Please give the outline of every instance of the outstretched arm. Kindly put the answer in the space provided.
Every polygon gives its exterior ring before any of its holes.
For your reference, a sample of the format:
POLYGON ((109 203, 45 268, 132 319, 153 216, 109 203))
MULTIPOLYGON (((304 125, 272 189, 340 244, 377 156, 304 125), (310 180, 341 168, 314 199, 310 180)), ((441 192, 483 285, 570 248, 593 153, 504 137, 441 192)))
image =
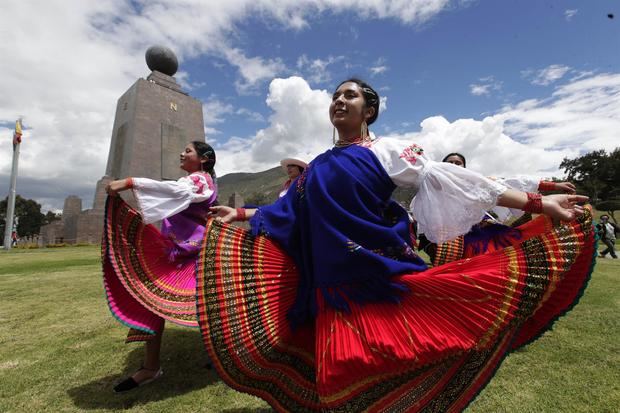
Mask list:
POLYGON ((215 199, 216 188, 209 175, 202 173, 194 173, 174 181, 159 181, 147 178, 136 177, 113 181, 106 185, 106 192, 111 196, 115 196, 120 192, 131 188, 137 201, 137 208, 140 212, 145 223, 149 224, 164 219, 181 212, 188 208, 191 203, 202 202, 215 199))
POLYGON ((234 208, 227 206, 215 206, 210 208, 211 214, 217 218, 215 219, 225 223, 230 223, 236 221, 246 221, 250 219, 255 215, 256 209, 234 208))
POLYGON ((539 192, 548 191, 561 191, 568 194, 576 194, 576 189, 575 185, 570 182, 563 182, 543 181, 545 180, 539 182, 538 190, 539 192))
POLYGON ((554 195, 542 196, 539 204, 529 198, 527 193, 518 191, 511 189, 507 189, 498 199, 497 205, 512 208, 524 210, 536 213, 543 213, 555 219, 566 221, 571 221, 583 213, 583 207, 577 204, 588 201, 588 197, 579 195, 554 195))
POLYGON ((133 188, 133 183, 132 178, 128 178, 120 180, 115 180, 107 184, 105 188, 106 191, 109 195, 114 196, 120 192, 129 189, 133 188))

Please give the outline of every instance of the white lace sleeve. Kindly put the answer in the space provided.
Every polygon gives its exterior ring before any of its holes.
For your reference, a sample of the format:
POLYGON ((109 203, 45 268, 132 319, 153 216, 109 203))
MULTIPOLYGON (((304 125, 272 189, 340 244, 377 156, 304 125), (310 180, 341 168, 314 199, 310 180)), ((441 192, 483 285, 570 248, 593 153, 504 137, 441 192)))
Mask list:
POLYGON ((489 179, 475 172, 451 164, 432 161, 425 156, 422 148, 415 144, 407 145, 393 139, 379 139, 370 148, 375 154, 394 183, 398 186, 414 188, 418 191, 411 204, 411 209, 418 224, 418 233, 424 233, 431 242, 440 243, 450 240, 469 231, 471 227, 481 221, 486 211, 496 205, 497 199, 508 188, 502 184, 489 179))
MULTIPOLYGON (((507 178, 497 178, 496 181, 512 189, 513 189, 525 192, 538 192, 538 188, 540 181, 540 179, 536 177, 523 175, 507 178)), ((522 210, 508 208, 504 207, 496 206, 490 210, 495 214, 499 222, 504 222, 510 219, 519 217, 523 214, 522 210)))
POLYGON ((506 186, 512 189, 518 190, 524 192, 537 192, 540 181, 537 177, 525 175, 518 176, 507 178, 496 178, 495 181, 501 183, 506 186))
POLYGON ((196 202, 202 202, 211 198, 214 194, 215 190, 213 182, 208 175, 201 173, 196 173, 183 177, 176 181, 158 181, 146 178, 133 178, 133 191, 138 203, 139 209, 145 223, 149 224, 169 217, 187 209, 190 204, 196 202))

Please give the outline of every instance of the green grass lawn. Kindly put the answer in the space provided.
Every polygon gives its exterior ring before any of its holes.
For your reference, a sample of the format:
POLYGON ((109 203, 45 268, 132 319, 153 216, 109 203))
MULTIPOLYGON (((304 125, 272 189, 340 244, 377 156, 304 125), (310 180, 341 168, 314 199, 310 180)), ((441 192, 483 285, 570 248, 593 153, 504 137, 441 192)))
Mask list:
MULTIPOLYGON (((87 411, 176 412, 245 412, 270 411, 268 405, 259 399, 233 391, 219 380, 215 372, 204 367, 208 362, 198 330, 171 326, 166 330, 162 352, 164 377, 151 385, 125 395, 114 395, 110 389, 120 379, 135 370, 141 364, 142 346, 123 344, 126 329, 112 319, 103 296, 99 250, 95 247, 69 247, 55 249, 1 251, 0 256, 0 412, 64 412, 87 411)), ((507 357, 494 378, 466 411, 474 412, 616 412, 620 410, 620 260, 599 260, 590 285, 580 303, 570 314, 557 322, 554 329, 529 346, 507 357)))

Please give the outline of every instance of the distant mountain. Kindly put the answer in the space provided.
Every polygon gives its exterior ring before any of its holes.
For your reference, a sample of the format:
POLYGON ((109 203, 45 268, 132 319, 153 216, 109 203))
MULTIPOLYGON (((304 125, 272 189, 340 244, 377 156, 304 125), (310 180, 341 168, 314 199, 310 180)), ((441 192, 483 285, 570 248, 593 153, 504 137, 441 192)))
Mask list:
MULTIPOLYGON (((246 204, 257 205, 265 205, 274 202, 277 198, 287 177, 280 166, 265 171, 254 173, 231 173, 218 178, 219 202, 224 205, 228 204, 230 196, 235 192, 242 196, 246 204)), ((413 190, 397 188, 392 197, 408 207, 413 195, 413 190)))
POLYGON ((229 198, 235 191, 242 196, 245 203, 256 205, 265 205, 274 202, 277 198, 287 177, 282 168, 278 166, 265 171, 254 173, 231 173, 218 178, 218 199, 221 204, 228 204, 229 198))

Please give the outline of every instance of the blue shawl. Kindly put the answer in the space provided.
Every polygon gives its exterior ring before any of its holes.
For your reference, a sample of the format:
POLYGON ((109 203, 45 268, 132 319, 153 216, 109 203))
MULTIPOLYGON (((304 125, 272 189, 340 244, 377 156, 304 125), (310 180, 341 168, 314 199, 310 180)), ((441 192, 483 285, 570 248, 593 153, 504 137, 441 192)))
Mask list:
POLYGON ((426 264, 413 251, 407 212, 390 198, 395 186, 375 155, 368 148, 353 145, 343 148, 334 148, 318 156, 292 185, 286 195, 271 205, 259 208, 250 222, 253 234, 265 235, 276 241, 295 260, 300 276, 300 281, 295 302, 287 315, 293 328, 313 318, 316 313, 316 291, 320 290, 328 304, 343 311, 349 311, 348 300, 356 302, 397 301, 406 287, 390 280, 395 275, 426 270, 426 264))

